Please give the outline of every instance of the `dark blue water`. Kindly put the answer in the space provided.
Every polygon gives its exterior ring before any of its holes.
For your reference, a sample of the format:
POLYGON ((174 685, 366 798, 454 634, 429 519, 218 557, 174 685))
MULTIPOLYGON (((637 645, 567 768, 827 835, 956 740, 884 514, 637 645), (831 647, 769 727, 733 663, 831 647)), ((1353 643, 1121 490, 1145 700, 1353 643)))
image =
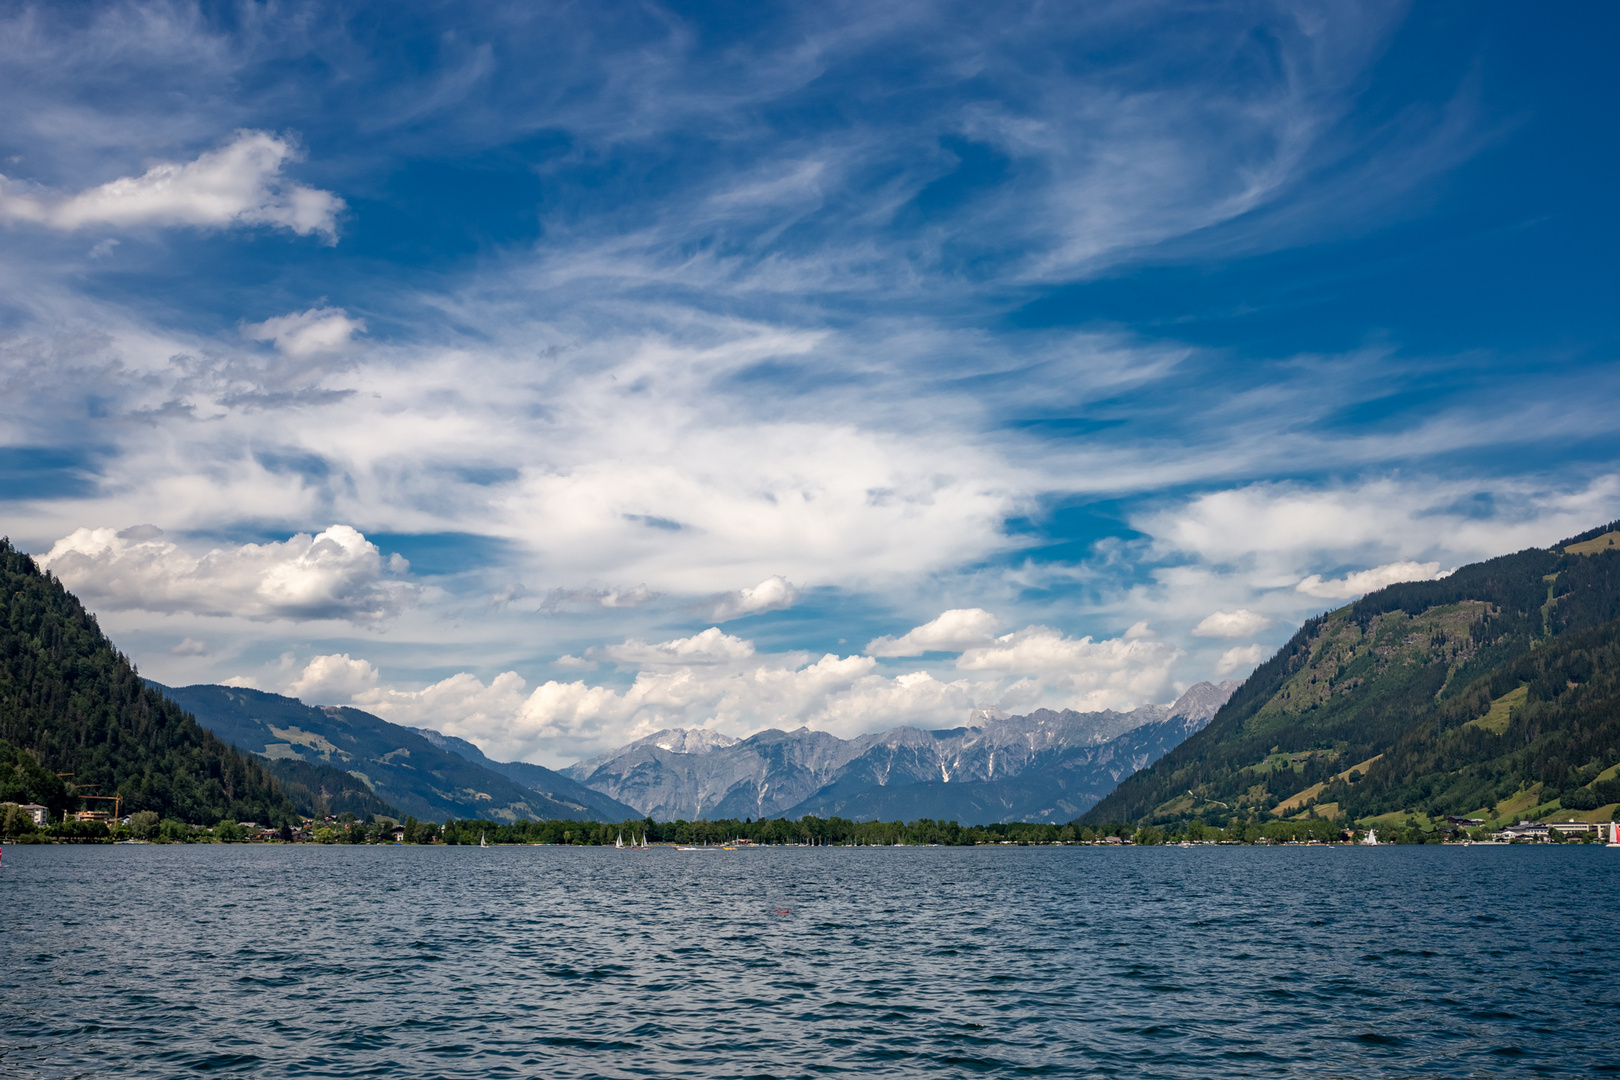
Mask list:
POLYGON ((1584 1076, 1620 1070, 1620 851, 1588 847, 1293 849, 797 849, 699 853, 513 848, 151 846, 8 848, 0 878, 0 1074, 9 1077, 171 1077, 213 1072, 272 1077, 797 1077, 846 1076, 1411 1077, 1584 1076))

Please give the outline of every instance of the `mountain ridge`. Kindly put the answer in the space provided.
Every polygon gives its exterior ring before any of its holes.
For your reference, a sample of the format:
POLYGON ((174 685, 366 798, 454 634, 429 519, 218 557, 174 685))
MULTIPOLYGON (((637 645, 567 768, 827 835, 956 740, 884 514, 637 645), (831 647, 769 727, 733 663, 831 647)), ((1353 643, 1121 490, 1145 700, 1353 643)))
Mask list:
POLYGON ((443 743, 449 738, 433 732, 434 738, 351 707, 308 705, 296 699, 255 689, 200 684, 164 690, 167 695, 188 709, 199 722, 230 743, 263 758, 286 759, 332 765, 361 780, 369 790, 403 812, 423 820, 482 818, 506 821, 528 818, 626 820, 639 814, 593 791, 581 800, 568 797, 579 785, 540 766, 525 766, 533 783, 556 776, 559 794, 552 795, 487 768, 443 743))
POLYGON ((1088 825, 1114 821, 1170 824, 1197 819, 1211 824, 1317 814, 1352 821, 1394 814, 1495 818, 1513 813, 1614 812, 1620 793, 1599 780, 1620 760, 1620 550, 1615 522, 1544 549, 1533 548, 1458 568, 1443 580, 1394 584, 1306 622, 1282 648, 1257 669, 1205 728, 1121 785, 1078 820, 1088 825))
POLYGON ((1171 724, 1132 745, 1128 739, 1104 756, 1098 751, 1131 732, 1180 717, 1201 727, 1238 684, 1230 681, 1219 686, 1201 682, 1171 705, 1089 713, 1041 710, 1019 717, 986 718, 983 724, 932 730, 904 726, 847 739, 804 728, 789 732, 769 728, 742 739, 706 738, 704 729, 665 729, 563 770, 565 774, 659 819, 869 814, 876 805, 897 817, 944 816, 965 821, 989 813, 992 807, 1012 808, 1041 820, 1066 820, 1099 796, 1098 777, 1107 776, 1111 788, 1120 762, 1154 760, 1168 748, 1165 742, 1177 729, 1171 724), (1038 793, 1015 794, 1011 785, 1043 776, 1038 793), (961 803, 959 813, 949 813, 953 798, 961 803), (696 751, 669 749, 696 743, 696 751))

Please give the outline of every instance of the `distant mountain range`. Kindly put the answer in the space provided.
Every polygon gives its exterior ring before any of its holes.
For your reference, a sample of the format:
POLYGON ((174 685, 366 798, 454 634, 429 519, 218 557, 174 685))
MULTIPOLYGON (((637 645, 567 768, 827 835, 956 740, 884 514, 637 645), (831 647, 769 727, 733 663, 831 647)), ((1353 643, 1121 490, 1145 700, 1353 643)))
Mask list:
POLYGON ((771 729, 740 740, 702 729, 667 729, 564 770, 564 774, 657 820, 819 816, 902 821, 925 817, 975 824, 1011 820, 1069 822, 1112 790, 1122 778, 1144 767, 1206 724, 1239 684, 1196 684, 1172 705, 1090 713, 1045 711, 941 731, 903 727, 847 740, 805 728, 790 732, 771 729))
POLYGON ((535 765, 493 763, 469 743, 432 732, 397 725, 355 708, 309 706, 296 699, 250 689, 213 685, 170 688, 153 685, 217 736, 273 765, 283 760, 337 768, 400 811, 422 820, 473 819, 512 821, 523 818, 622 821, 641 816, 630 807, 554 771, 535 765))
POLYGON ((209 684, 174 688, 151 684, 221 739, 254 755, 284 784, 300 782, 336 807, 370 797, 372 813, 395 810, 424 820, 566 818, 622 821, 645 816, 661 820, 816 816, 895 820, 927 817, 973 824, 1012 820, 1059 822, 1071 820, 1113 789, 1120 779, 1156 760, 1209 720, 1238 684, 1197 684, 1172 705, 1090 713, 1042 711, 961 728, 929 731, 904 727, 847 741, 823 732, 768 730, 740 740, 705 729, 668 729, 560 772, 529 763, 493 761, 471 742, 430 729, 403 727, 355 708, 311 706, 292 698, 251 689, 209 684))

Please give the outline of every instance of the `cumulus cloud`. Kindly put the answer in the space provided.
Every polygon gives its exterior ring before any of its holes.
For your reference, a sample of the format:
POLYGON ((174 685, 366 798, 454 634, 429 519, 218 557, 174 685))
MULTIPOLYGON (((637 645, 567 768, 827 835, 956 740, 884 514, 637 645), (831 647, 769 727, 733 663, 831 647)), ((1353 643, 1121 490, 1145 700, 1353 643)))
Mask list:
POLYGON ((1192 631, 1194 636, 1220 638, 1238 638, 1251 635, 1271 625, 1271 620, 1265 616, 1246 609, 1240 608, 1232 613, 1216 610, 1196 625, 1192 631))
POLYGON ((1434 580, 1446 575, 1440 572, 1438 562, 1419 563, 1410 561, 1400 561, 1349 574, 1343 578, 1326 580, 1314 573, 1298 583, 1295 590, 1310 596, 1331 599, 1348 599, 1360 596, 1388 585, 1401 582, 1434 580))
POLYGON ((754 586, 723 595, 716 603, 710 616, 717 621, 725 621, 747 615, 787 609, 795 602, 799 593, 786 578, 779 575, 767 579, 754 586))
POLYGON ((917 627, 898 637, 885 636, 874 639, 866 645, 865 653, 875 657, 911 657, 934 651, 960 652, 993 641, 1001 620, 982 608, 947 610, 929 622, 917 627))
POLYGON ((945 683, 922 671, 891 678, 875 673, 876 662, 867 656, 828 656, 806 662, 780 657, 753 657, 743 665, 695 664, 640 671, 631 685, 623 689, 577 681, 547 681, 530 690, 515 673, 505 673, 486 685, 472 675, 459 675, 419 691, 373 690, 360 695, 355 702, 396 722, 431 727, 472 740, 496 756, 530 759, 546 757, 557 763, 578 759, 667 727, 707 727, 744 735, 768 726, 790 729, 805 726, 847 735, 902 723, 936 726, 962 724, 983 701, 993 706, 999 697, 997 684, 945 683))
POLYGON ((409 566, 397 555, 385 561, 378 547, 350 526, 334 525, 319 534, 298 533, 286 541, 215 548, 200 556, 191 555, 151 525, 122 530, 81 528, 57 542, 40 560, 93 608, 240 617, 257 620, 341 619, 372 624, 394 615, 417 596, 417 586, 398 578, 409 566))
POLYGON ((181 657, 198 657, 210 655, 212 651, 206 642, 193 637, 186 636, 169 650, 172 656, 181 657))
POLYGON ((706 727, 741 737, 768 727, 789 729, 806 726, 847 736, 902 724, 930 728, 960 725, 985 710, 1024 711, 1044 705, 1082 709, 1123 708, 1163 699, 1169 690, 1169 667, 1180 654, 1168 645, 1143 638, 1098 641, 1068 638, 1046 627, 1030 627, 965 654, 957 664, 963 676, 949 679, 923 669, 886 676, 874 657, 755 652, 754 643, 711 628, 693 636, 654 644, 633 640, 591 652, 592 656, 639 668, 629 687, 550 679, 531 690, 518 674, 506 671, 488 684, 466 672, 416 691, 375 686, 357 693, 354 702, 398 722, 430 727, 470 739, 493 754, 558 762, 582 758, 666 727, 706 727))
POLYGON ((1268 650, 1260 644, 1231 648, 1223 652, 1216 665, 1216 675, 1224 676, 1238 670, 1251 669, 1267 657, 1268 650))
POLYGON ((1183 653, 1169 644, 1142 637, 1095 640, 1090 637, 1071 638, 1048 626, 1030 626, 964 652, 955 663, 958 669, 1025 673, 1040 677, 1047 685, 1064 690, 1067 706, 1079 709, 1098 709, 1116 706, 1123 702, 1153 701, 1169 687, 1171 666, 1183 653))
POLYGON ((715 626, 695 635, 650 645, 643 641, 632 639, 621 644, 590 650, 588 656, 601 658, 622 664, 645 665, 712 664, 746 659, 755 653, 751 642, 726 634, 715 626))
POLYGON ((368 660, 354 658, 345 653, 316 656, 309 661, 298 676, 286 685, 286 693, 310 704, 340 704, 349 702, 357 695, 376 685, 380 674, 368 660))
POLYGON ((364 319, 351 319, 342 308, 321 307, 268 319, 262 322, 244 325, 243 332, 250 340, 272 342, 277 350, 288 356, 302 357, 337 351, 349 343, 354 333, 367 330, 364 319))
POLYGON ((236 225, 269 225, 288 229, 299 235, 319 234, 335 244, 337 215, 346 207, 343 201, 332 193, 283 180, 283 166, 302 157, 291 140, 265 132, 242 130, 228 144, 186 163, 156 163, 140 176, 121 178, 71 195, 0 176, 0 219, 70 230, 91 226, 181 225, 217 227, 236 225))

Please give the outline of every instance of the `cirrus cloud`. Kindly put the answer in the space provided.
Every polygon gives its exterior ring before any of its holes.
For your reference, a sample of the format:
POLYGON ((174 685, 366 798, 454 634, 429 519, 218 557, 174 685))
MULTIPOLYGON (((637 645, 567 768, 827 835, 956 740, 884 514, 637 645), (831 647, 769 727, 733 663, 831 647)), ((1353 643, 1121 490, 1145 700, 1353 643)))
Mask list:
POLYGON ((336 217, 346 206, 335 194, 282 180, 283 165, 302 156, 293 141, 261 131, 242 130, 226 145, 186 163, 159 162, 139 176, 120 178, 70 195, 0 176, 0 219, 70 230, 96 225, 119 226, 149 225, 223 227, 234 225, 267 225, 289 229, 299 235, 321 234, 331 244, 337 240, 336 217))
POLYGON ((301 357, 337 351, 348 344, 354 334, 367 330, 364 319, 351 319, 342 308, 321 307, 268 319, 262 322, 244 325, 243 332, 250 340, 272 342, 277 350, 288 356, 301 357))

